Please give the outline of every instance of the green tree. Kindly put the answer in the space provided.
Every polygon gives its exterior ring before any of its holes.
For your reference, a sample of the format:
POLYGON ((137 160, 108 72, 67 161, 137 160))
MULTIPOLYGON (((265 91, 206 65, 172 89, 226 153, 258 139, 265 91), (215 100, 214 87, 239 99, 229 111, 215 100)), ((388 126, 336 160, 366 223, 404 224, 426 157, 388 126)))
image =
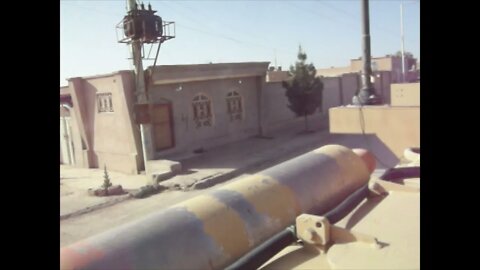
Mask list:
POLYGON ((309 131, 308 120, 308 116, 314 113, 317 109, 321 109, 323 88, 323 83, 320 78, 316 77, 316 69, 312 63, 306 65, 307 54, 303 51, 300 45, 297 57, 298 59, 294 66, 292 65, 289 72, 292 77, 288 80, 282 82, 282 86, 286 89, 286 95, 289 101, 288 107, 294 112, 297 117, 304 117, 305 121, 305 131, 309 131))
POLYGON ((108 188, 113 185, 112 184, 109 177, 107 170, 106 165, 104 165, 104 181, 102 185, 102 188, 105 190, 106 194, 107 196, 108 194, 108 188))

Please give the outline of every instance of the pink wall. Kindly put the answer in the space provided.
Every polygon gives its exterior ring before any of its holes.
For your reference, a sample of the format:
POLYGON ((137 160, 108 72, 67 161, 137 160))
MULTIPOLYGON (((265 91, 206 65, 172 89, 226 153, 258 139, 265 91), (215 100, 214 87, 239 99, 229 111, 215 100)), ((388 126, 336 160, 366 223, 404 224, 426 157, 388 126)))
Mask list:
MULTIPOLYGON (((128 103, 132 101, 132 73, 129 71, 121 71, 112 75, 84 78, 74 78, 70 80, 70 88, 75 111, 78 116, 77 122, 79 127, 80 134, 85 143, 83 154, 86 158, 86 164, 82 166, 93 168, 103 168, 104 164, 111 170, 133 174, 138 173, 138 167, 140 159, 138 151, 136 137, 131 118, 131 105, 128 103), (97 94, 111 93, 112 99, 113 112, 98 112, 97 94)), ((75 148, 82 149, 81 145, 75 148)))

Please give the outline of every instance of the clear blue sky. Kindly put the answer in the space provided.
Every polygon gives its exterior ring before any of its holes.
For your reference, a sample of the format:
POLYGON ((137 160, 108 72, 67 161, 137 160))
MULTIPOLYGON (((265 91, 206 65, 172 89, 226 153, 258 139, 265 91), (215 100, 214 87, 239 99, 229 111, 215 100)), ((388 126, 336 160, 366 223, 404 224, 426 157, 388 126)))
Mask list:
MULTIPOLYGON (((262 1, 258 0, 246 1, 178 1, 144 1, 145 5, 150 2, 162 19, 176 22, 176 38, 165 42, 161 48, 157 65, 168 64, 193 64, 226 62, 269 61, 274 64, 276 55, 277 64, 286 69, 295 62, 299 44, 303 47, 308 56, 307 62, 313 62, 317 68, 348 65, 350 59, 361 57, 361 17, 360 0, 312 1, 262 1)), ((108 73, 124 69, 133 69, 128 45, 117 43, 115 27, 126 13, 127 0, 90 0, 86 1, 60 0, 60 85, 67 85, 66 78, 108 73)), ((390 0, 370 0, 370 24, 372 57, 395 53, 400 50, 400 1, 390 0)), ((414 57, 420 58, 420 1, 404 1, 405 50, 413 53, 414 57)), ((153 65, 153 61, 144 61, 144 67, 153 65)), ((155 57, 155 46, 149 56, 155 57)), ((150 47, 146 45, 145 50, 147 55, 150 47)))

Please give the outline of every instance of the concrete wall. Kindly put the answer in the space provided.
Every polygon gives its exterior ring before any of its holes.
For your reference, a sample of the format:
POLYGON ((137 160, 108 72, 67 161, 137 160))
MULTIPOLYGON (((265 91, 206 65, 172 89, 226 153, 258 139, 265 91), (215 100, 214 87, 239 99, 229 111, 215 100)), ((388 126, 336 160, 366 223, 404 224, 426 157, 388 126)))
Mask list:
MULTIPOLYGON (((156 84, 154 85, 165 84, 198 81, 205 81, 217 79, 238 78, 244 77, 265 76, 269 63, 270 62, 243 62, 241 63, 224 63, 208 64, 186 65, 164 65, 155 67, 155 71, 152 77, 152 81, 148 84, 156 84)), ((146 73, 151 73, 153 69, 149 67, 146 73)))
POLYGON ((290 76, 288 71, 281 71, 275 70, 277 71, 269 71, 267 72, 266 81, 269 82, 280 82, 288 79, 290 76))
MULTIPOLYGON (((287 89, 284 89, 279 81, 274 83, 266 83, 264 86, 264 111, 267 133, 269 136, 275 136, 275 131, 279 129, 284 125, 298 121, 304 121, 302 117, 296 117, 294 113, 288 108, 288 99, 285 94, 287 89)), ((339 78, 321 78, 324 83, 322 109, 309 116, 310 123, 317 121, 327 121, 325 116, 328 112, 328 108, 334 107, 340 105, 340 91, 338 87, 340 81, 339 78)))
MULTIPOLYGON (((347 105, 352 104, 352 99, 356 92, 361 86, 361 79, 359 73, 351 73, 347 74, 344 74, 340 77, 335 77, 323 78, 324 86, 324 94, 323 96, 324 100, 323 104, 324 108, 323 110, 326 114, 329 108, 341 105, 347 105)), ((391 73, 387 71, 374 72, 373 78, 374 76, 373 86, 378 94, 382 95, 384 104, 390 104, 390 93, 391 73)))
POLYGON ((269 129, 275 128, 296 118, 294 113, 288 108, 288 99, 286 96, 286 89, 282 87, 281 82, 273 82, 271 83, 266 83, 264 87, 265 115, 267 125, 269 129))
POLYGON ((88 148, 87 147, 85 142, 81 135, 80 124, 79 126, 78 120, 79 122, 78 114, 73 107, 72 114, 73 112, 71 119, 71 125, 73 136, 73 146, 74 150, 75 166, 82 167, 89 167, 88 158, 86 153, 84 149, 88 148))
MULTIPOLYGON (((394 66, 395 57, 373 57, 371 60, 373 66, 376 66, 376 70, 379 71, 391 71, 394 66)), ((358 72, 362 71, 363 67, 363 60, 361 59, 352 59, 351 61, 351 65, 350 67, 352 72, 358 72)))
POLYGON ((322 111, 324 113, 328 113, 328 110, 333 107, 338 107, 336 106, 342 105, 343 91, 341 91, 342 86, 341 83, 341 78, 337 77, 331 77, 329 78, 322 78, 322 79, 324 86, 323 92, 322 111))
POLYGON ((420 83, 408 83, 404 84, 391 84, 391 106, 420 106, 420 83))
POLYGON ((109 170, 133 174, 137 174, 140 157, 138 151, 135 132, 132 127, 131 114, 131 105, 126 103, 132 101, 133 75, 131 71, 123 71, 109 75, 85 78, 73 78, 69 80, 77 123, 79 130, 81 141, 74 142, 77 149, 82 149, 82 153, 75 153, 81 161, 80 166, 94 168, 102 168, 105 164, 109 170), (98 112, 97 95, 101 93, 112 93, 112 100, 113 112, 98 112))
POLYGON ((342 99, 343 97, 342 104, 345 105, 350 104, 352 103, 352 99, 355 94, 358 89, 359 91, 360 83, 360 79, 358 74, 354 73, 350 74, 346 74, 342 75, 341 79, 342 89, 342 99))
MULTIPOLYGON (((378 106, 366 106, 362 109, 364 121, 364 130, 365 134, 374 134, 399 158, 403 155, 403 151, 409 147, 420 147, 420 107, 400 107, 378 106)), ((362 134, 361 115, 359 107, 339 107, 330 109, 329 117, 330 133, 356 134, 362 134)))
POLYGON ((375 72, 374 76, 375 80, 373 85, 377 93, 381 95, 383 99, 383 103, 388 104, 390 104, 391 100, 390 95, 391 97, 390 88, 392 74, 388 71, 378 71, 380 72, 375 72))
POLYGON ((317 69, 316 72, 316 76, 331 77, 341 76, 343 74, 352 72, 350 66, 346 66, 348 67, 337 67, 325 68, 317 69))
POLYGON ((250 77, 248 78, 224 79, 203 81, 185 82, 178 84, 155 85, 150 87, 149 95, 153 103, 171 102, 172 108, 174 129, 175 147, 170 149, 164 150, 158 153, 159 157, 177 152, 191 151, 198 148, 206 148, 221 144, 226 143, 257 134, 258 130, 258 111, 257 106, 258 102, 257 95, 258 88, 256 84, 256 77, 250 77), (200 93, 204 94, 211 100, 213 117, 213 126, 208 126, 196 127, 193 121, 193 109, 192 102, 194 97, 200 93), (227 102, 226 100, 227 94, 232 91, 236 91, 242 96, 243 116, 242 120, 230 121, 227 111, 227 102), (176 91, 181 84, 182 91, 176 91))

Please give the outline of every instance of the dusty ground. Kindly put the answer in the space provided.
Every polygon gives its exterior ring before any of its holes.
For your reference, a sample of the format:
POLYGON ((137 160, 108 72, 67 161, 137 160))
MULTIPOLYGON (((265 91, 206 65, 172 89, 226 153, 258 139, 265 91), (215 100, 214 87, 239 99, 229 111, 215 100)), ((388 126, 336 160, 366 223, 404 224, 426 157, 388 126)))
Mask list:
MULTIPOLYGON (((291 129, 277 134, 276 139, 259 141, 253 138, 243 142, 239 142, 214 150, 210 150, 201 163, 197 160, 189 165, 193 171, 209 170, 209 174, 219 169, 231 168, 240 164, 250 163, 249 168, 240 172, 244 174, 227 181, 229 182, 237 180, 248 174, 251 174, 327 144, 340 144, 352 148, 369 146, 376 156, 381 158, 386 165, 377 162, 378 174, 386 167, 393 167, 395 161, 385 151, 384 147, 371 136, 353 135, 340 135, 330 134, 326 131, 303 135, 298 134, 298 129, 291 129)), ((97 234, 114 227, 134 220, 184 200, 198 195, 211 189, 225 184, 226 182, 204 190, 180 191, 168 191, 142 199, 130 199, 117 204, 83 214, 67 218, 60 221, 60 246, 64 246, 90 236, 97 234)), ((111 197, 92 197, 86 195, 87 189, 96 186, 100 186, 103 180, 103 169, 76 169, 69 167, 61 167, 61 174, 62 178, 60 190, 61 214, 74 211, 100 203, 115 199, 111 197)), ((110 176, 114 184, 120 184, 127 189, 136 189, 149 182, 145 175, 128 176, 110 171, 110 176)), ((183 175, 174 181, 189 181, 189 175, 183 175)), ((194 177, 193 173, 190 177, 194 177)))
MULTIPOLYGON (((93 169, 75 168, 70 166, 60 165, 60 216, 62 216, 76 212, 83 209, 101 204, 114 200, 118 200, 119 197, 125 197, 128 195, 102 197, 89 196, 87 190, 90 188, 96 188, 101 186, 103 182, 104 171, 101 169, 93 169)), ((109 171, 108 174, 113 184, 121 184, 124 189, 137 189, 147 183, 146 175, 128 175, 116 172, 109 171)))
MULTIPOLYGON (((202 190, 195 190, 186 192, 182 191, 169 191, 143 199, 133 199, 109 207, 101 209, 82 215, 74 217, 61 221, 60 238, 60 247, 67 245, 88 237, 105 231, 116 226, 138 219, 164 208, 206 192, 213 188, 202 190)), ((223 183, 216 186, 221 186, 227 183, 223 183)), ((235 179, 243 177, 244 175, 235 179)))

